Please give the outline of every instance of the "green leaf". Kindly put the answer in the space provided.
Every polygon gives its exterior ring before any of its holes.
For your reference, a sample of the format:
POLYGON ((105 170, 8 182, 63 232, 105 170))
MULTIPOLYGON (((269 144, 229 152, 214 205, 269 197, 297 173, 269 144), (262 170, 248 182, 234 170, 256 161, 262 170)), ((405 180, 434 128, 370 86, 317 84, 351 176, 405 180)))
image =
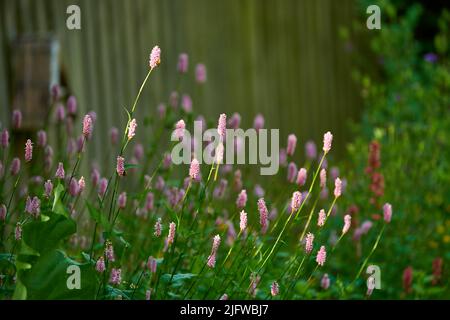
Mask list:
POLYGON ((87 201, 86 200, 86 205, 88 209, 88 211, 91 217, 94 221, 100 225, 106 230, 110 230, 110 224, 106 216, 101 213, 98 209, 93 206, 87 201))
MULTIPOLYGON (((179 273, 181 274, 177 274, 173 275, 172 282, 174 284, 178 284, 185 280, 190 279, 198 275, 190 273, 184 273, 186 274, 179 273)), ((170 274, 165 274, 161 276, 161 281, 165 282, 169 282, 172 275, 170 274)))
POLYGON ((41 254, 49 250, 56 248, 61 240, 66 238, 76 232, 76 223, 71 219, 59 214, 52 214, 48 221, 35 221, 25 224, 23 228, 23 242, 25 242, 27 246, 41 254))
POLYGON ((64 216, 67 217, 69 216, 66 209, 63 204, 61 200, 61 196, 64 190, 64 187, 59 182, 57 186, 55 189, 54 194, 55 194, 52 209, 52 211, 59 214, 64 216))
POLYGON ((26 299, 94 299, 99 285, 96 272, 89 263, 80 263, 73 260, 68 257, 60 250, 53 250, 42 256, 30 270, 22 271, 18 274, 20 279, 26 289, 26 299), (80 284, 80 289, 68 289, 68 283, 76 273, 72 273, 68 272, 68 268, 73 265, 79 266, 80 284))
POLYGON ((127 164, 124 164, 124 169, 127 170, 133 168, 137 168, 140 166, 137 164, 129 163, 125 163, 127 164))

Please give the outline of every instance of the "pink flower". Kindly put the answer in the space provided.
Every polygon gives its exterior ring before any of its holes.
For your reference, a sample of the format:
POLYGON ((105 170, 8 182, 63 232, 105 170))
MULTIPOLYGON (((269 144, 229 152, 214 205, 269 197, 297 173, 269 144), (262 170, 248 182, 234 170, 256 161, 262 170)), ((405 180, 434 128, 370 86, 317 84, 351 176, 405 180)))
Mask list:
POLYGON ((90 137, 92 130, 92 119, 90 115, 88 114, 84 116, 83 123, 83 128, 82 132, 85 139, 87 139, 90 137))
POLYGON ((124 163, 125 159, 123 157, 119 156, 117 158, 116 171, 119 176, 124 176, 125 174, 125 168, 124 163))
POLYGON ((207 261, 207 266, 211 268, 214 268, 216 261, 216 257, 217 251, 221 241, 221 239, 219 235, 216 235, 213 240, 213 243, 211 253, 207 261))
POLYGON ((189 171, 189 176, 194 180, 198 179, 200 171, 200 166, 198 161, 195 157, 191 162, 191 163, 189 171))
POLYGON ((102 198, 105 194, 108 186, 108 180, 105 178, 101 178, 99 182, 98 189, 98 193, 102 198))
POLYGON ((128 137, 128 140, 131 140, 135 135, 136 131, 137 123, 136 119, 132 119, 129 124, 128 129, 128 134, 127 132, 128 137))
POLYGON ((176 229, 176 224, 173 222, 172 221, 169 225, 169 233, 167 239, 168 245, 172 244, 174 241, 176 229))
POLYGON ((148 212, 149 211, 153 210, 154 206, 154 194, 152 192, 148 192, 146 198, 145 208, 148 212))
POLYGON ((79 188, 79 193, 81 194, 85 188, 85 180, 83 176, 81 176, 78 182, 79 188))
POLYGON ((110 283, 115 285, 119 285, 121 282, 121 269, 112 268, 111 272, 110 283))
POLYGON ((314 235, 312 233, 308 233, 306 236, 305 243, 305 250, 308 254, 312 252, 313 248, 314 235))
POLYGON ((152 69, 156 67, 160 64, 161 60, 160 59, 161 53, 161 49, 157 46, 155 46, 152 50, 150 55, 149 64, 150 68, 152 69))
POLYGON ((51 95, 53 102, 56 102, 61 96, 61 89, 59 85, 57 84, 53 84, 51 87, 51 95))
POLYGON ((56 109, 56 118, 59 123, 63 122, 65 118, 65 109, 63 105, 59 103, 56 109))
POLYGON ((319 266, 323 266, 326 261, 326 251, 325 246, 321 246, 319 251, 318 252, 316 257, 316 261, 319 266))
POLYGON ((238 129, 240 125, 241 119, 241 118, 240 114, 235 112, 232 115, 228 121, 228 127, 229 127, 233 129, 238 129))
POLYGON ((162 226, 161 222, 161 218, 158 218, 154 226, 154 234, 156 237, 160 237, 161 236, 162 226))
POLYGON ((74 96, 70 96, 67 101, 67 109, 69 114, 74 115, 76 114, 77 108, 77 102, 75 97, 74 96))
POLYGON ((185 53, 181 53, 179 56, 177 68, 179 73, 186 73, 188 70, 188 55, 185 53))
POLYGON ((126 207, 127 197, 126 192, 122 192, 122 194, 121 192, 118 198, 118 205, 119 209, 124 209, 126 207))
POLYGON ((50 198, 53 188, 53 185, 51 180, 47 180, 44 184, 44 188, 45 192, 44 195, 46 198, 50 198))
POLYGON ((288 166, 288 173, 287 178, 288 182, 293 183, 295 181, 296 177, 298 170, 297 172, 297 167, 295 163, 294 162, 290 162, 288 166))
POLYGON ((111 242, 109 241, 107 241, 105 248, 105 254, 106 258, 109 262, 113 262, 115 261, 114 250, 114 249, 111 242))
POLYGON ((246 228, 247 226, 247 214, 243 209, 240 213, 240 229, 242 233, 246 228))
POLYGON ((344 221, 344 225, 342 231, 342 233, 343 235, 347 233, 350 228, 351 224, 351 216, 347 214, 346 216, 345 214, 344 221))
POLYGON ((78 195, 79 193, 79 188, 78 181, 75 179, 71 179, 69 186, 69 192, 72 197, 74 197, 78 195))
POLYGON ((184 134, 185 127, 185 123, 184 120, 180 120, 176 123, 175 128, 175 132, 174 132, 176 139, 177 137, 180 141, 183 138, 184 134))
POLYGON ((383 213, 385 222, 390 223, 392 215, 392 208, 391 204, 387 203, 385 203, 383 207, 383 213))
POLYGON ((37 142, 38 146, 43 147, 45 147, 47 143, 47 135, 45 131, 43 130, 39 130, 37 133, 37 142))
POLYGON ((9 145, 9 133, 7 129, 4 129, 1 134, 0 139, 0 144, 2 148, 6 149, 9 145))
POLYGON ((104 258, 103 256, 99 256, 101 257, 97 260, 96 265, 96 271, 100 273, 103 273, 105 270, 105 263, 104 258))
POLYGON ((302 202, 302 195, 299 191, 295 191, 292 196, 291 203, 291 213, 294 213, 299 209, 302 202))
POLYGON ((247 194, 245 189, 243 189, 239 194, 236 201, 236 206, 237 204, 238 209, 242 209, 243 208, 246 206, 247 198, 247 194))
POLYGON ((160 119, 164 119, 164 118, 166 114, 166 105, 162 103, 160 103, 157 108, 158 114, 160 119))
POLYGON ((14 176, 18 174, 20 170, 21 164, 20 159, 16 157, 16 158, 13 159, 11 163, 10 170, 11 175, 14 176))
POLYGON ((30 162, 32 159, 33 147, 32 143, 30 139, 29 138, 26 142, 25 147, 25 162, 30 162))
POLYGON ((63 168, 63 163, 61 162, 59 162, 55 176, 55 177, 60 179, 64 179, 65 175, 64 166, 63 168))
POLYGON ((207 75, 206 66, 203 64, 197 64, 196 67, 196 72, 195 70, 196 77, 196 81, 201 84, 205 83, 207 79, 207 75))
POLYGON ((297 142, 297 138, 294 134, 290 134, 288 137, 287 148, 287 155, 292 156, 294 154, 297 142))
POLYGON ((254 130, 255 128, 257 132, 264 127, 265 120, 262 114, 257 114, 254 120, 254 126, 253 124, 254 130))
POLYGON ((12 116, 12 127, 15 129, 20 129, 20 128, 22 124, 22 115, 21 111, 16 109, 16 110, 13 111, 12 116))
POLYGON ((307 170, 305 168, 301 168, 298 172, 296 181, 297 185, 302 186, 305 184, 307 177, 307 170))
POLYGON ((260 216, 260 220, 261 228, 262 233, 265 233, 267 229, 268 225, 268 211, 264 198, 260 198, 258 201, 258 208, 260 216))
POLYGON ((325 290, 327 290, 329 288, 330 284, 330 277, 329 279, 328 274, 325 273, 322 278, 321 281, 321 287, 325 290))
POLYGON ((257 287, 260 281, 261 277, 255 273, 252 273, 250 277, 250 280, 249 293, 252 297, 256 297, 257 287))
POLYGON ((218 121, 218 126, 217 130, 220 137, 221 141, 224 141, 226 133, 226 114, 221 114, 218 121))
POLYGON ((273 296, 277 296, 279 293, 279 285, 275 280, 271 285, 271 295, 273 296))
POLYGON ((30 197, 27 197, 26 202, 25 211, 30 214, 34 217, 36 218, 39 216, 40 212, 40 202, 39 198, 35 197, 34 196, 32 200, 30 197))
POLYGON ((190 96, 186 94, 183 94, 182 99, 182 105, 181 103, 183 110, 187 113, 191 113, 192 111, 192 100, 190 96))
POLYGON ((317 157, 317 153, 316 144, 312 141, 308 141, 305 145, 305 149, 306 157, 310 160, 312 160, 316 158, 317 157))
POLYGON ((336 178, 335 183, 334 196, 337 198, 341 196, 342 190, 342 181, 338 178, 336 178))
POLYGON ((326 219, 326 214, 324 210, 322 208, 319 213, 318 221, 317 225, 320 227, 324 226, 326 219))
POLYGON ((147 264, 147 266, 150 271, 150 272, 155 273, 156 273, 157 266, 157 262, 155 258, 152 256, 151 255, 148 259, 147 264))
POLYGON ((326 169, 322 168, 320 172, 320 186, 321 188, 325 188, 326 185, 327 175, 326 169))
POLYGON ((325 154, 329 152, 331 148, 333 136, 328 130, 328 132, 324 134, 323 143, 323 150, 325 154))
POLYGON ((222 142, 221 143, 220 141, 215 150, 215 160, 217 164, 221 164, 223 162, 224 150, 224 146, 222 142))
POLYGON ((229 298, 227 294, 225 292, 220 298, 219 300, 228 300, 229 298))

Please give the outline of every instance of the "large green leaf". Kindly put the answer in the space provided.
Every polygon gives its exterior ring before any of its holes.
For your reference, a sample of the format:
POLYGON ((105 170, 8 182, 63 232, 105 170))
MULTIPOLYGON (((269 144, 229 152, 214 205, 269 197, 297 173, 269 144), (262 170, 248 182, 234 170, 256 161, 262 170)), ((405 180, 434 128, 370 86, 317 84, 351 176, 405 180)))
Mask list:
POLYGON ((87 206, 90 217, 98 224, 101 226, 106 230, 110 230, 110 224, 106 216, 102 214, 99 210, 86 201, 86 206, 87 206))
POLYGON ((94 299, 99 285, 96 273, 94 269, 90 263, 80 263, 73 260, 68 257, 60 250, 53 250, 41 256, 32 269, 21 271, 19 275, 20 280, 26 289, 27 299, 94 299), (80 273, 80 289, 69 289, 67 284, 68 280, 72 273, 68 272, 68 268, 73 265, 79 267, 80 273))
POLYGON ((76 232, 76 223, 71 219, 61 215, 52 213, 48 221, 34 221, 24 225, 23 230, 23 242, 25 242, 27 246, 35 250, 41 254, 57 247, 60 241, 65 238, 76 232))
POLYGON ((54 191, 54 199, 52 209, 53 212, 57 213, 66 217, 68 217, 68 214, 66 209, 64 205, 61 200, 61 197, 63 193, 64 189, 63 185, 59 184, 58 184, 54 191))

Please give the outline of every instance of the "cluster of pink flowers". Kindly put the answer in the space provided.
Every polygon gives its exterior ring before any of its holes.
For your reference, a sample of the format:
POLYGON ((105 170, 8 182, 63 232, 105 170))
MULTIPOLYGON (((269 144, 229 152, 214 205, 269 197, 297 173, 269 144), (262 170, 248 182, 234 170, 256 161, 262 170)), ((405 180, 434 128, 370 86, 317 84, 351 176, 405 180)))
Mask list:
POLYGON ((207 260, 207 266, 211 268, 214 268, 216 261, 216 257, 219 245, 220 245, 221 239, 219 235, 216 235, 213 240, 213 243, 211 252, 207 260))
POLYGON ((260 219, 261 231, 263 234, 267 231, 268 225, 268 211, 264 198, 260 198, 258 201, 258 208, 260 216, 260 219))

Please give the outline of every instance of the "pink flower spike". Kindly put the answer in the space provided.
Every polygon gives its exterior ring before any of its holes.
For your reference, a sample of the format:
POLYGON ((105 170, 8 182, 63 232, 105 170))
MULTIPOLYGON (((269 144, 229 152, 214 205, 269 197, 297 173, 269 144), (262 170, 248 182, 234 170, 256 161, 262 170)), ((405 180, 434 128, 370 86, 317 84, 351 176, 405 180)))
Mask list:
POLYGON ((136 119, 132 119, 129 124, 128 129, 128 134, 127 132, 128 138, 128 140, 130 140, 134 137, 136 133, 137 123, 136 119))
POLYGON ((79 193, 79 188, 78 181, 74 178, 72 178, 69 185, 69 192, 72 197, 74 197, 78 195, 79 193))
POLYGON ((113 262, 115 261, 114 250, 111 242, 109 240, 106 244, 105 250, 105 254, 106 258, 109 262, 113 262))
POLYGON ((16 224, 15 233, 15 240, 20 240, 22 237, 22 228, 20 223, 19 222, 16 224))
POLYGON ((53 187, 52 181, 51 180, 47 180, 44 184, 44 188, 45 192, 44 195, 46 198, 50 198, 52 193, 53 187))
POLYGON ((88 114, 84 116, 83 123, 83 128, 82 132, 85 139, 88 139, 90 136, 92 132, 92 119, 90 115, 88 114))
POLYGON ((59 162, 55 176, 60 179, 64 179, 65 175, 64 166, 63 168, 63 163, 61 162, 59 162))
POLYGON ((112 268, 111 272, 110 283, 116 285, 120 285, 121 281, 121 269, 112 268))
POLYGON ((14 176, 18 174, 20 170, 21 166, 21 162, 19 158, 18 159, 17 157, 13 159, 11 163, 10 170, 11 175, 14 176))
POLYGON ((322 208, 319 213, 318 221, 317 225, 320 227, 324 226, 326 219, 326 214, 324 210, 322 208))
POLYGON ((392 205, 388 203, 385 203, 383 207, 383 211, 384 219, 386 223, 390 223, 392 215, 392 205))
POLYGON ((298 211, 302 202, 302 195, 299 191, 295 191, 292 196, 291 203, 291 213, 294 213, 298 211))
POLYGON ((217 130, 219 134, 221 141, 224 141, 226 133, 226 114, 221 114, 218 121, 218 126, 217 130))
POLYGON ((124 209, 126 206, 127 199, 127 195, 126 192, 122 192, 122 194, 121 192, 118 198, 118 205, 119 209, 124 209))
POLYGON ((161 218, 158 218, 154 226, 154 234, 156 237, 160 237, 161 235, 162 229, 161 218))
POLYGON ((172 221, 169 225, 169 233, 167 239, 168 245, 172 244, 174 241, 176 229, 176 224, 173 222, 172 221))
POLYGON ((277 296, 279 293, 279 285, 275 280, 271 285, 271 295, 273 296, 277 296))
POLYGON ((246 229, 247 225, 247 214, 243 209, 240 213, 240 231, 242 232, 246 229))
POLYGON ((47 135, 45 131, 43 130, 39 130, 37 133, 37 142, 38 146, 43 147, 45 147, 47 144, 47 135))
POLYGON ((223 163, 224 150, 224 146, 222 142, 220 142, 217 146, 215 150, 215 160, 217 164, 219 164, 223 163))
POLYGON ((320 186, 322 189, 325 188, 326 185, 327 175, 326 169, 322 168, 320 172, 320 186))
POLYGON ((119 176, 124 176, 125 174, 125 166, 124 168, 125 162, 124 164, 125 159, 123 157, 119 156, 117 158, 116 171, 119 176))
POLYGON ((196 79, 197 83, 201 84, 205 83, 207 79, 207 75, 206 66, 203 64, 197 64, 196 67, 195 76, 196 74, 196 79))
POLYGON ((268 225, 268 211, 264 198, 260 198, 258 201, 258 208, 260 216, 260 218, 261 230, 263 234, 266 232, 268 225))
POLYGON ((3 149, 6 149, 9 145, 9 133, 7 129, 4 129, 1 134, 0 139, 0 144, 3 149))
POLYGON ((288 136, 287 149, 286 147, 287 155, 292 156, 294 154, 297 142, 297 137, 294 135, 296 134, 291 134, 288 136))
POLYGON ((334 196, 337 198, 341 196, 342 192, 342 180, 341 182, 340 178, 336 178, 335 183, 334 196))
POLYGON ((77 101, 75 97, 74 96, 70 96, 67 101, 67 109, 69 114, 74 115, 76 114, 77 108, 77 101))
POLYGON ((188 54, 184 53, 181 53, 179 56, 177 68, 179 73, 186 73, 188 70, 188 54))
POLYGON ((351 224, 351 216, 347 214, 346 216, 345 214, 344 221, 344 225, 342 231, 342 235, 346 234, 350 228, 351 224))
POLYGON ((328 274, 325 273, 322 278, 321 281, 321 287, 325 290, 327 290, 329 288, 330 284, 330 277, 329 279, 328 274))
POLYGON ((308 141, 305 145, 305 149, 306 157, 310 160, 312 160, 316 158, 317 156, 317 151, 316 144, 312 141, 308 141))
POLYGON ((5 205, 3 204, 1 204, 0 207, 0 221, 5 221, 7 213, 7 209, 5 205))
POLYGON ((321 246, 319 251, 318 252, 316 257, 316 261, 319 266, 323 266, 326 261, 326 251, 325 246, 321 246))
POLYGON ((311 253, 313 249, 314 235, 312 233, 308 233, 306 236, 305 243, 305 250, 307 254, 311 253))
POLYGON ((149 64, 150 68, 153 69, 159 65, 161 61, 161 49, 157 46, 155 46, 152 50, 150 55, 149 64))
POLYGON ((15 129, 20 129, 22 124, 22 115, 21 111, 16 109, 16 110, 13 111, 12 116, 12 127, 15 129))
POLYGON ((96 265, 96 271, 100 273, 103 273, 105 270, 105 263, 104 258, 103 256, 99 256, 101 257, 97 260, 96 265))
POLYGON ((331 133, 331 132, 328 131, 328 132, 324 134, 323 143, 323 150, 325 154, 329 152, 331 148, 333 136, 331 133))
POLYGON ((264 126, 265 120, 263 115, 261 114, 257 114, 254 120, 254 128, 258 133, 260 129, 264 128, 264 126))
POLYGON ((33 145, 30 139, 29 138, 26 142, 25 147, 25 162, 30 162, 32 160, 33 146, 33 145))
POLYGON ((245 189, 243 189, 239 194, 236 201, 236 206, 237 204, 238 209, 242 209, 246 206, 247 198, 247 194, 245 189))
POLYGON ((103 197, 105 195, 108 185, 108 180, 105 178, 101 178, 98 185, 98 193, 100 197, 103 197))
POLYGON ((307 177, 307 170, 305 168, 301 168, 298 172, 296 182, 298 186, 303 186, 305 184, 307 177))
POLYGON ((157 267, 157 263, 156 259, 152 256, 151 255, 148 259, 147 264, 147 266, 150 271, 150 272, 155 273, 156 273, 157 267))
POLYGON ((294 162, 290 162, 288 166, 288 173, 287 178, 288 182, 293 183, 295 181, 296 177, 298 170, 297 172, 297 167, 295 163, 294 162))
POLYGON ((183 138, 184 134, 185 127, 185 123, 184 120, 180 120, 176 123, 175 128, 175 132, 174 132, 176 139, 177 137, 180 141, 183 138))
POLYGON ((190 179, 196 180, 198 179, 200 171, 200 166, 198 161, 195 157, 191 162, 190 168, 189 171, 189 176, 192 178, 190 179))

